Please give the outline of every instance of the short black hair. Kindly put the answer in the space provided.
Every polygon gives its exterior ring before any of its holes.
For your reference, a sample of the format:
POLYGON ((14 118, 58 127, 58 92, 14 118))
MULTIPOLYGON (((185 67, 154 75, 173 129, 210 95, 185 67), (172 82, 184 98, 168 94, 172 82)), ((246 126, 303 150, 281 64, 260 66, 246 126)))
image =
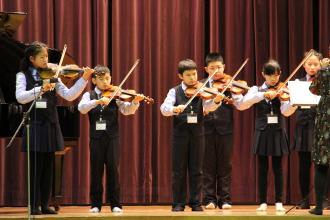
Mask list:
POLYGON ((304 57, 304 58, 308 56, 307 55, 309 54, 309 52, 313 53, 311 54, 315 56, 320 60, 323 59, 323 55, 317 51, 313 49, 312 49, 309 51, 305 52, 304 57))
POLYGON ((94 73, 92 75, 93 78, 96 78, 98 76, 103 76, 107 73, 109 73, 111 77, 111 72, 109 68, 106 66, 100 65, 98 65, 94 67, 94 73))
POLYGON ((214 52, 212 53, 207 54, 207 55, 205 59, 205 66, 208 66, 209 64, 209 63, 218 61, 222 63, 222 64, 224 63, 224 59, 223 58, 219 53, 214 52))
POLYGON ((182 75, 184 71, 191 70, 197 70, 197 66, 195 62, 193 60, 189 59, 183 59, 185 60, 181 60, 178 65, 178 70, 179 74, 181 74, 182 75))
POLYGON ((262 72, 266 75, 272 75, 276 73, 281 73, 281 68, 278 62, 279 61, 277 61, 273 59, 269 59, 263 66, 262 72))

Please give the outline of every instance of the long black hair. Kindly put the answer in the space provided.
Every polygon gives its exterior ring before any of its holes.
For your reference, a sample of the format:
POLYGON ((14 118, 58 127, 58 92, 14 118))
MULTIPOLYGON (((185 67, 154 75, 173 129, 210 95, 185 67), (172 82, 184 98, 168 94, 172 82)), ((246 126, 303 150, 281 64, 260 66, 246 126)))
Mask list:
POLYGON ((30 60, 31 55, 32 56, 34 57, 41 52, 43 48, 48 48, 46 44, 36 41, 32 43, 25 49, 24 53, 24 57, 21 59, 20 64, 20 71, 25 72, 27 71, 30 66, 32 66, 32 64, 30 60))

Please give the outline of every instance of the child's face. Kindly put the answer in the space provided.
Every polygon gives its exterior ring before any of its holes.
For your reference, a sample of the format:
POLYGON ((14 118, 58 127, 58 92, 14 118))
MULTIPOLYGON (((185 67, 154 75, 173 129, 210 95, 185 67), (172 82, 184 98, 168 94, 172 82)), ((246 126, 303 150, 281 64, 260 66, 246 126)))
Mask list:
POLYGON ((35 68, 47 68, 48 60, 48 52, 47 48, 42 48, 41 52, 40 52, 35 56, 30 56, 30 61, 35 68))
POLYGON ((319 69, 320 71, 321 65, 320 67, 320 62, 319 58, 314 55, 312 55, 304 64, 304 66, 303 64, 305 70, 308 75, 313 76, 318 72, 319 69))
POLYGON ((267 75, 263 73, 262 74, 265 79, 267 85, 270 86, 274 86, 279 82, 280 76, 280 72, 275 72, 275 73, 271 75, 267 75))
POLYGON ((94 78, 92 78, 92 81, 95 86, 96 84, 96 87, 102 91, 108 89, 111 84, 111 77, 110 73, 106 73, 103 75, 97 76, 94 78))
POLYGON ((208 63, 208 65, 204 68, 206 72, 210 75, 216 71, 217 71, 215 75, 213 77, 214 80, 216 80, 220 79, 223 75, 225 67, 225 66, 222 62, 218 61, 215 61, 208 63))
POLYGON ((196 84, 198 77, 197 70, 187 70, 182 73, 184 74, 178 74, 180 79, 182 79, 182 80, 187 86, 194 85, 196 84))

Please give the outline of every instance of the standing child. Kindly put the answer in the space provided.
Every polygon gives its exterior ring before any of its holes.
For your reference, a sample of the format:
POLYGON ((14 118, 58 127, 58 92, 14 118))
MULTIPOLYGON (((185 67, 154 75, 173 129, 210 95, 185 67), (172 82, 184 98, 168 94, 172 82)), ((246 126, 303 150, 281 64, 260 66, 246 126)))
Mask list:
POLYGON ((257 155, 258 159, 258 167, 259 197, 260 205, 257 209, 257 211, 267 211, 267 192, 268 160, 271 156, 273 172, 275 177, 275 201, 276 211, 285 211, 282 202, 283 185, 282 162, 282 157, 289 153, 288 145, 288 141, 285 129, 285 118, 281 115, 287 116, 291 115, 295 110, 295 107, 290 106, 289 101, 281 101, 277 96, 275 90, 270 90, 278 85, 281 72, 278 62, 274 60, 269 60, 263 67, 262 74, 265 80, 262 86, 253 86, 243 98, 240 108, 245 110, 255 104, 256 106, 255 131, 255 140, 253 148, 253 153, 257 155))
MULTIPOLYGON (((203 169, 203 202, 206 206, 205 209, 213 209, 217 206, 223 209, 231 209, 231 181, 232 165, 233 125, 233 106, 237 107, 237 100, 241 100, 242 95, 235 95, 225 91, 225 95, 233 98, 233 104, 225 103, 222 104, 217 110, 206 115, 204 119, 205 135, 205 151, 203 169)), ((217 53, 211 53, 206 56, 205 63, 205 70, 209 75, 213 73, 216 68, 218 71, 206 86, 211 88, 214 82, 220 79, 224 76, 225 65, 221 55, 217 53)))
POLYGON ((317 95, 322 96, 316 110, 315 130, 314 135, 314 143, 312 147, 312 159, 315 165, 315 172, 314 183, 316 198, 316 207, 308 212, 312 214, 319 215, 323 215, 323 199, 326 193, 327 179, 330 163, 330 92, 330 63, 329 58, 322 63, 322 68, 317 74, 310 87, 311 92, 317 95))
MULTIPOLYGON (((56 105, 56 94, 69 101, 73 100, 79 96, 87 84, 89 78, 94 70, 87 68, 81 78, 69 90, 60 80, 55 84, 45 83, 40 86, 40 78, 38 70, 49 66, 48 61, 48 49, 45 44, 38 42, 34 42, 26 48, 23 60, 22 59, 20 68, 21 72, 17 73, 16 80, 16 98, 19 103, 24 104, 24 108, 27 110, 39 93, 43 96, 37 101, 35 106, 30 115, 31 120, 30 133, 30 156, 31 164, 30 168, 31 180, 31 215, 50 214, 57 214, 55 211, 49 208, 49 201, 51 193, 54 164, 55 151, 63 150, 64 142, 59 123, 56 105), (41 205, 41 211, 39 208, 41 205)), ((26 130, 23 131, 23 151, 27 151, 26 130)))
MULTIPOLYGON (((311 150, 313 142, 314 134, 316 107, 309 107, 307 108, 302 106, 297 109, 296 116, 296 122, 295 137, 293 147, 293 149, 297 151, 299 156, 299 178, 300 190, 302 198, 302 202, 296 207, 299 209, 309 209, 310 207, 309 195, 310 185, 310 180, 311 158, 311 150)), ((314 50, 312 56, 303 64, 306 74, 303 78, 299 79, 301 81, 313 81, 316 74, 321 67, 320 64, 320 59, 322 59, 322 55, 314 50)))
POLYGON ((122 212, 122 206, 120 202, 119 166, 120 149, 119 140, 118 109, 122 114, 127 115, 134 114, 139 106, 139 102, 144 99, 142 95, 137 95, 132 102, 125 102, 113 99, 112 101, 107 97, 103 97, 102 93, 112 87, 114 89, 116 88, 111 85, 111 76, 110 69, 105 66, 96 66, 92 78, 92 82, 95 86, 94 90, 84 94, 78 106, 79 111, 83 114, 89 114, 90 130, 90 145, 91 183, 90 187, 91 205, 90 212, 97 213, 101 211, 103 194, 103 190, 102 179, 104 171, 104 164, 106 167, 107 201, 110 205, 112 212, 122 212))
POLYGON ((184 110, 184 106, 189 99, 185 94, 185 90, 189 87, 196 85, 197 81, 197 67, 194 61, 186 59, 179 62, 178 69, 178 77, 182 80, 181 84, 169 90, 166 98, 160 109, 164 116, 173 116, 172 147, 172 188, 173 198, 172 211, 184 211, 186 202, 187 186, 186 188, 187 168, 189 175, 189 205, 192 209, 192 211, 203 211, 201 204, 202 176, 202 166, 204 149, 203 146, 203 137, 204 133, 203 128, 203 112, 214 111, 220 104, 223 97, 224 96, 218 95, 213 99, 205 101, 198 97, 194 98, 190 105, 184 110))

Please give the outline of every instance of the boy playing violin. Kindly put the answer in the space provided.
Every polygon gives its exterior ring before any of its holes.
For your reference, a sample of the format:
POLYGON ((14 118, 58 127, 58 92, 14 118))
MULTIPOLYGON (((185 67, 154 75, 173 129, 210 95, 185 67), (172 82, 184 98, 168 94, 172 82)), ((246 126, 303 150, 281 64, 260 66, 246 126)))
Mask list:
MULTIPOLYGON (((233 126, 233 106, 237 107, 237 100, 242 99, 242 95, 236 95, 229 92, 224 92, 225 95, 233 99, 233 103, 231 104, 224 102, 222 104, 217 110, 206 115, 204 119, 205 135, 205 149, 203 167, 203 201, 206 209, 214 209, 218 206, 223 209, 231 209, 231 179, 232 167, 231 160, 232 162, 233 126)), ((219 69, 207 85, 207 87, 212 87, 216 81, 224 77, 224 71, 225 65, 222 56, 217 53, 209 53, 205 59, 205 70, 209 75, 213 73, 216 68, 219 69)))
POLYGON ((203 124, 203 112, 214 111, 221 103, 223 96, 218 95, 213 99, 205 101, 198 97, 194 98, 192 102, 185 109, 185 105, 189 99, 185 94, 185 91, 188 87, 193 86, 198 83, 197 78, 197 67, 194 61, 186 59, 179 62, 178 69, 178 77, 182 80, 181 84, 171 89, 170 89, 164 102, 160 107, 161 113, 165 116, 173 116, 172 147, 172 188, 173 198, 172 211, 184 211, 186 202, 186 197, 187 189, 186 185, 187 169, 189 174, 189 205, 192 209, 192 211, 203 211, 200 198, 202 187, 202 165, 204 149, 203 144, 203 137, 204 133, 203 124))
POLYGON ((256 107, 255 126, 255 140, 253 148, 253 153, 257 155, 258 159, 258 169, 259 195, 260 205, 257 209, 257 211, 267 211, 267 187, 268 165, 268 158, 272 157, 272 166, 275 179, 275 205, 276 211, 285 211, 282 202, 283 183, 282 164, 282 157, 289 153, 288 140, 285 128, 285 120, 283 116, 287 117, 294 113, 296 107, 292 107, 288 101, 282 101, 277 97, 276 87, 279 83, 281 69, 277 61, 271 59, 264 64, 262 72, 265 82, 259 87, 257 86, 253 86, 244 97, 240 105, 241 110, 250 108, 254 103, 256 107))
POLYGON ((94 90, 84 94, 78 106, 79 111, 83 114, 88 113, 90 125, 90 143, 91 183, 90 187, 91 205, 90 212, 95 213, 100 212, 102 207, 103 189, 102 180, 104 169, 104 164, 106 167, 107 201, 110 205, 112 212, 122 212, 122 206, 120 202, 120 189, 118 168, 120 152, 119 139, 118 110, 124 115, 134 114, 139 106, 139 102, 144 99, 142 95, 136 95, 132 102, 125 102, 118 100, 111 100, 107 97, 103 97, 102 93, 112 87, 111 82, 111 76, 110 69, 105 66, 96 66, 94 69, 95 71, 92 76, 92 82, 95 86, 94 90))

